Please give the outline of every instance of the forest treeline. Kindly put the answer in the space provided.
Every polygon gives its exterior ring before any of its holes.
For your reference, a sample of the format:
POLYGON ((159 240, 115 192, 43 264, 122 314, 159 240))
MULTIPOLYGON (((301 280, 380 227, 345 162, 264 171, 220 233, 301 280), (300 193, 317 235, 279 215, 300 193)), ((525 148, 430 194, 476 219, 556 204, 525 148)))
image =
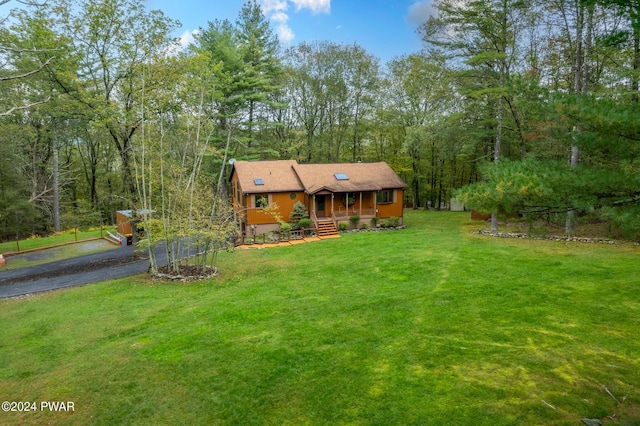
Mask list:
POLYGON ((146 10, 144 0, 50 0, 10 10, 12 1, 5 1, 0 40, 0 237, 6 239, 68 227, 114 223, 116 209, 138 209, 206 211, 208 202, 223 203, 230 160, 294 159, 302 163, 327 162, 386 161, 408 184, 406 204, 418 208, 444 208, 452 197, 477 210, 564 223, 569 234, 576 220, 604 220, 616 231, 634 239, 640 235, 640 0, 496 0, 486 1, 434 0, 435 15, 418 28, 424 49, 384 62, 358 45, 320 41, 289 46, 279 42, 256 0, 246 1, 235 21, 211 18, 190 47, 181 47, 172 35, 179 23, 159 11, 146 10))

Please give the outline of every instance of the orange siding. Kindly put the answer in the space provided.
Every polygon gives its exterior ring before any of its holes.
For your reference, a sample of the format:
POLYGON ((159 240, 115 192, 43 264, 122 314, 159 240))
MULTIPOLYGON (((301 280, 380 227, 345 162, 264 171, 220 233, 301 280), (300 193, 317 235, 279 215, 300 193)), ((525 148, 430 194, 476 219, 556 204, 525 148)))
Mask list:
MULTIPOLYGON (((293 210, 293 205, 298 201, 304 203, 304 192, 294 192, 295 198, 291 198, 291 192, 279 193, 269 194, 269 205, 277 204, 278 207, 275 211, 285 223, 290 221, 289 215, 293 210)), ((246 219, 245 223, 248 225, 259 224, 267 224, 278 223, 278 221, 274 215, 267 213, 261 208, 255 208, 255 194, 245 196, 246 204, 248 208, 246 211, 246 219)))
POLYGON ((132 235, 132 228, 128 217, 123 214, 119 212, 116 212, 117 224, 117 229, 119 233, 126 236, 131 235, 132 235))
POLYGON ((387 218, 395 216, 398 217, 403 217, 403 208, 402 204, 404 197, 404 191, 400 189, 396 189, 394 197, 394 202, 389 204, 377 204, 378 212, 378 217, 383 218, 387 218))
POLYGON ((299 201, 304 203, 304 192, 296 192, 292 193, 288 193, 280 193, 272 194, 272 202, 277 204, 279 207, 279 213, 285 222, 289 222, 290 219, 289 216, 293 209, 294 204, 299 201), (291 194, 295 194, 295 199, 293 199, 291 194))
POLYGON ((242 208, 242 206, 240 206, 242 198, 242 188, 240 187, 239 180, 236 173, 234 173, 232 177, 231 184, 231 194, 233 202, 239 206, 238 208, 242 208))
POLYGON ((245 224, 249 225, 265 224, 278 223, 272 215, 266 213, 263 209, 250 208, 246 210, 246 217, 245 224))

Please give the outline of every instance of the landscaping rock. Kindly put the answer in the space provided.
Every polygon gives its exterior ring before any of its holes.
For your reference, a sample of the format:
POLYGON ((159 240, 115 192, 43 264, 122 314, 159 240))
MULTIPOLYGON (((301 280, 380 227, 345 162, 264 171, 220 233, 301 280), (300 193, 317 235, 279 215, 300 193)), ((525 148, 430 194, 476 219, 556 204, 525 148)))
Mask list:
POLYGON ((483 235, 487 235, 502 238, 532 239, 541 240, 561 241, 572 242, 594 243, 607 244, 616 244, 615 240, 600 238, 575 237, 565 236, 559 236, 555 235, 551 236, 538 236, 519 233, 508 233, 496 232, 488 230, 480 230, 476 233, 483 235))
POLYGON ((347 233, 368 232, 374 232, 393 231, 406 229, 407 228, 406 224, 401 226, 395 227, 385 227, 387 228, 380 227, 376 227, 364 229, 354 229, 342 231, 339 232, 343 233, 347 233))

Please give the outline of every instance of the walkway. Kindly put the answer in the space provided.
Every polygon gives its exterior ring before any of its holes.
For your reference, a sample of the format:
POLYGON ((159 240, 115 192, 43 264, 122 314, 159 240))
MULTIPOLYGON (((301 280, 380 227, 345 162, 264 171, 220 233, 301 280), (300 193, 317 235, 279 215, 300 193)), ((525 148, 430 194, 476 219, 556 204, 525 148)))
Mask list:
POLYGON ((241 249, 261 249, 265 248, 274 247, 289 246, 294 245, 323 240, 327 239, 340 238, 340 235, 326 235, 328 236, 314 237, 307 237, 300 239, 286 241, 276 242, 269 242, 250 244, 243 244, 236 247, 236 248, 241 249))

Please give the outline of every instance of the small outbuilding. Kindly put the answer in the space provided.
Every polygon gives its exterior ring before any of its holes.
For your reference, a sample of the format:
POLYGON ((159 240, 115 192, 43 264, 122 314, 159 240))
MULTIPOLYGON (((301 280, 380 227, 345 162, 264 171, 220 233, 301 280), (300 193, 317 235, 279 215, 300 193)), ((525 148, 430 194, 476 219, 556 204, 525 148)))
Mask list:
POLYGON ((141 230, 137 226, 143 216, 155 213, 155 211, 142 209, 137 211, 135 217, 132 210, 124 210, 116 211, 117 229, 118 234, 125 238, 127 242, 127 245, 131 245, 134 239, 133 230, 135 226, 137 236, 141 235, 141 230))

